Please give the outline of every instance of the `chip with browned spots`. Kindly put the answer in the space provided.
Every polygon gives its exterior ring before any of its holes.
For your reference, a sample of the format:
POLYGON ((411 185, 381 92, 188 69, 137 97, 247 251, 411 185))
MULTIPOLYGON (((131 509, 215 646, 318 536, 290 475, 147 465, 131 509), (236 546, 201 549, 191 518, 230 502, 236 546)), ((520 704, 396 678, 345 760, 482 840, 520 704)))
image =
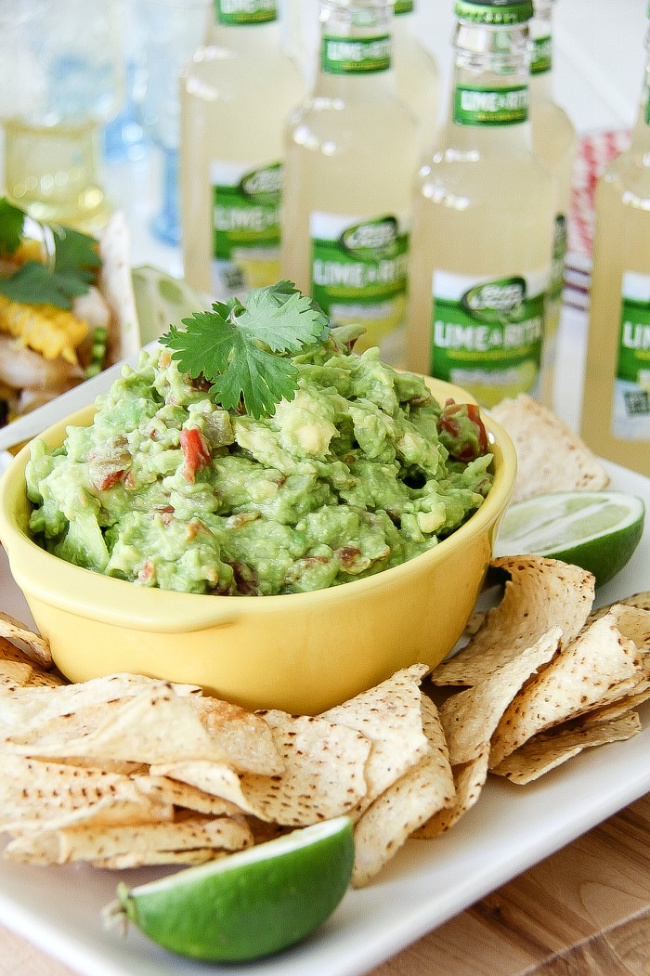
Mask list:
POLYGON ((514 658, 555 627, 561 627, 563 644, 569 641, 580 631, 590 612, 595 594, 595 580, 593 575, 575 566, 541 556, 527 555, 494 559, 490 566, 508 574, 502 598, 498 605, 488 611, 482 624, 463 649, 434 669, 431 678, 435 685, 474 685, 514 658))

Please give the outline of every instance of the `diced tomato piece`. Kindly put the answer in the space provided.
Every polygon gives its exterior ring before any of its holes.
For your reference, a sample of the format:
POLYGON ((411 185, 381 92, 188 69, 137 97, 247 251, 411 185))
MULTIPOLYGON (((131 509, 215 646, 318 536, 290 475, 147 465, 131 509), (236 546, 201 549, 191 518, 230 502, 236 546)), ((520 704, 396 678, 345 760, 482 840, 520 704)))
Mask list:
POLYGON ((108 473, 98 480, 93 483, 96 489, 102 491, 109 489, 118 483, 123 477, 125 473, 124 470, 115 470, 108 473))
POLYGON ((485 454, 488 449, 488 439, 486 430, 480 415, 480 409, 476 404, 468 403, 457 403, 452 399, 448 399, 438 419, 438 430, 441 441, 447 449, 452 457, 463 462, 468 462, 485 454))
POLYGON ((211 461, 211 454, 209 446, 201 431, 196 428, 182 428, 180 435, 180 445, 184 455, 183 476, 190 482, 194 482, 196 473, 205 467, 211 461))

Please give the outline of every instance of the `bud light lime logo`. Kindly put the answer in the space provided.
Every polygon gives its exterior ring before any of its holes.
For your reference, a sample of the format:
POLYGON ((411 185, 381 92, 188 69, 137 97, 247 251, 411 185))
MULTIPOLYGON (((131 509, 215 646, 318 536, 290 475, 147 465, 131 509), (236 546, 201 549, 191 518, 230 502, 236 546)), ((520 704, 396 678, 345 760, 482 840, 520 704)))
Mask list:
POLYGON ((258 198, 263 202, 263 198, 276 199, 282 190, 282 169, 279 163, 274 165, 255 170, 245 174, 241 181, 241 190, 246 196, 258 198))
POLYGON ((398 234, 398 227, 397 220, 393 217, 385 217, 377 220, 360 223, 347 228, 341 236, 340 243, 344 249, 355 254, 361 258, 366 257, 374 257, 391 253, 394 249, 398 234))
POLYGON ((524 305, 526 297, 526 282, 521 276, 482 283, 468 290, 461 298, 461 304, 465 311, 474 318, 489 323, 498 323, 519 321, 524 313, 524 305))

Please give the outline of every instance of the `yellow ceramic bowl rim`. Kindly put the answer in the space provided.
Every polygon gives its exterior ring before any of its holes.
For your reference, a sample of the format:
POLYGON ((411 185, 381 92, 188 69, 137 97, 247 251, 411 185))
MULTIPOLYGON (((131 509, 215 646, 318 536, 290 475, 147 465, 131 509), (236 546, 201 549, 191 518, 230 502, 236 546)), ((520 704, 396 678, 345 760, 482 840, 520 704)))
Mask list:
MULTIPOLYGON (((481 507, 459 528, 433 548, 401 564, 368 577, 325 589, 298 593, 262 596, 212 596, 137 586, 132 582, 106 576, 66 562, 43 549, 26 534, 26 521, 29 505, 26 497, 24 473, 30 454, 29 444, 18 453, 0 479, 0 538, 7 552, 14 577, 20 587, 43 602, 74 614, 117 626, 156 633, 183 633, 231 623, 243 614, 284 613, 300 603, 347 602, 379 587, 389 588, 393 580, 419 574, 425 561, 438 562, 453 549, 461 547, 494 523, 494 532, 512 494, 517 466, 515 449, 505 430, 487 413, 482 413, 491 449, 497 461, 493 486, 481 507), (56 585, 53 589, 43 582, 56 576, 56 585)), ((39 437, 51 446, 61 444, 68 426, 89 426, 96 408, 87 406, 47 429, 39 437)), ((442 404, 450 396, 458 402, 474 402, 467 392, 451 384, 425 378, 435 396, 442 404)))

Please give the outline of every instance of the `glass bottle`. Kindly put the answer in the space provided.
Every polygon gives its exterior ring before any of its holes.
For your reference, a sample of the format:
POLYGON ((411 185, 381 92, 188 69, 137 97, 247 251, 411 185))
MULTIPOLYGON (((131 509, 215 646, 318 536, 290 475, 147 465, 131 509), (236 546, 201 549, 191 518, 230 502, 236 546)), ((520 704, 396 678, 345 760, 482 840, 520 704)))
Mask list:
POLYGON ((648 54, 641 100, 629 148, 611 163, 600 177, 596 192, 596 222, 591 283, 587 355, 581 427, 581 435, 593 450, 606 458, 650 476, 650 29, 646 43, 648 54))
POLYGON ((555 181, 556 203, 552 270, 546 310, 542 400, 549 408, 553 408, 555 362, 558 324, 560 315, 568 234, 568 218, 570 213, 572 176, 577 144, 577 135, 573 123, 563 108, 554 99, 552 76, 553 56, 552 25, 552 12, 553 0, 534 0, 534 16, 531 22, 530 107, 534 152, 549 166, 555 181))
POLYGON ((486 407, 518 392, 539 393, 544 307, 550 276, 555 207, 553 180, 546 166, 534 155, 528 111, 529 85, 529 21, 533 13, 532 0, 456 0, 455 62, 450 112, 433 154, 418 172, 413 222, 407 360, 408 367, 464 386, 486 407))
POLYGON ((398 97, 391 63, 393 0, 321 0, 320 15, 321 33, 320 66, 313 92, 289 119, 286 132, 286 178, 283 211, 282 274, 314 297, 336 324, 359 322, 367 329, 354 349, 378 345, 385 360, 399 365, 403 358, 412 185, 418 162, 418 127, 416 118, 398 97))
POLYGON ((282 48, 277 0, 214 0, 214 13, 205 43, 196 52, 181 79, 181 203, 184 270, 188 282, 202 292, 220 297, 244 294, 248 289, 272 284, 279 278, 280 244, 280 210, 283 177, 282 140, 286 116, 305 96, 300 70, 282 48))
POLYGON ((419 34, 415 0, 394 0, 393 40, 394 54, 394 64, 398 95, 414 113, 420 125, 420 144, 422 149, 429 148, 437 126, 439 107, 440 81, 438 65, 432 52, 425 47, 419 34))
POLYGON ((0 5, 0 117, 4 130, 4 183, 7 196, 36 220, 63 223, 96 234, 107 222, 111 209, 100 180, 100 128, 118 111, 124 94, 119 12, 115 3, 104 0, 60 0, 55 4, 41 0, 16 0, 0 5))

